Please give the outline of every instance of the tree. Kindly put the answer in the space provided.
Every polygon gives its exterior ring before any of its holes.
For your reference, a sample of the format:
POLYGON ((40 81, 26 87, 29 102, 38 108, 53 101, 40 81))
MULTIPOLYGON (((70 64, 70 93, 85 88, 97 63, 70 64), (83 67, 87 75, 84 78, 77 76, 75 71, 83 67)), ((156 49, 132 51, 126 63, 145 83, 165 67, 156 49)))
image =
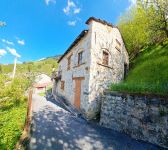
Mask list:
POLYGON ((149 16, 151 22, 150 27, 151 27, 153 31, 158 32, 164 32, 164 33, 167 39, 168 37, 168 0, 144 0, 144 2, 143 2, 146 7, 147 12, 149 16))
POLYGON ((142 7, 138 7, 137 6, 133 7, 127 12, 122 16, 121 15, 120 20, 118 24, 118 25, 120 29, 126 43, 125 43, 129 53, 130 57, 133 58, 139 51, 147 42, 149 38, 149 32, 147 31, 148 25, 148 19, 144 10, 142 7))
POLYGON ((3 72, 1 64, 0 67, 0 74, 4 73, 3 72))
POLYGON ((32 71, 32 65, 30 64, 28 64, 27 68, 29 73, 32 71))
POLYGON ((137 0, 137 4, 129 9, 122 17, 121 15, 118 25, 120 29, 126 43, 125 43, 129 53, 131 59, 135 57, 139 52, 142 48, 150 44, 153 44, 157 42, 161 42, 168 38, 168 10, 168 0, 137 0))

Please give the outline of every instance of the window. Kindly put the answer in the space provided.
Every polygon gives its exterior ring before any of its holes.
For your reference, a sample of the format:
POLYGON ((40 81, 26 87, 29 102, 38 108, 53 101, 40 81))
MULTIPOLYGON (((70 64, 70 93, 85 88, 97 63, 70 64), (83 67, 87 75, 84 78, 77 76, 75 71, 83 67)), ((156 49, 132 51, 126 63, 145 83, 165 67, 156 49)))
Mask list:
POLYGON ((81 65, 83 60, 82 61, 83 57, 83 52, 79 52, 81 53, 78 53, 78 65, 81 65))
POLYGON ((71 56, 69 56, 68 59, 68 63, 67 70, 70 70, 71 64, 71 56))
POLYGON ((128 64, 124 63, 124 79, 126 78, 128 71, 128 67, 129 69, 128 64))
POLYGON ((65 81, 61 81, 61 89, 64 90, 64 87, 65 81))
POLYGON ((120 48, 118 46, 114 47, 120 52, 121 52, 120 48))
POLYGON ((103 65, 107 65, 108 67, 109 61, 109 54, 107 52, 103 51, 103 65))
POLYGON ((121 43, 116 39, 116 41, 119 47, 121 47, 121 43))
POLYGON ((116 43, 117 43, 115 48, 120 52, 121 50, 121 44, 116 38, 116 43))

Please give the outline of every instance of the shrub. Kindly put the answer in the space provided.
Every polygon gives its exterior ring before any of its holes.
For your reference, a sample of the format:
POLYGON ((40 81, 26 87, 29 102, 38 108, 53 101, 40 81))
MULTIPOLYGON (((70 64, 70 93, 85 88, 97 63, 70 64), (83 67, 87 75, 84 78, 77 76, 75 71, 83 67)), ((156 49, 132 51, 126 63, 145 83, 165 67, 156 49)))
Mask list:
POLYGON ((22 132, 25 120, 27 107, 27 99, 25 95, 25 92, 29 86, 30 82, 25 78, 22 77, 14 79, 14 80, 9 79, 7 76, 1 75, 0 76, 0 86, 3 87, 5 87, 0 89, 0 120, 0 149, 3 150, 13 150, 22 132))

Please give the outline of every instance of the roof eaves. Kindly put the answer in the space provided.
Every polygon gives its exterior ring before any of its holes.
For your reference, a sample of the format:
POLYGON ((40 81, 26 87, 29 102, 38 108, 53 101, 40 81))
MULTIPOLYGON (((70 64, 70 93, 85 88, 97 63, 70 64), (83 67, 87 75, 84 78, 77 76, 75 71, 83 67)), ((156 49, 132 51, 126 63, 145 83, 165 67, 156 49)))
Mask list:
POLYGON ((111 27, 116 27, 114 25, 104 20, 93 17, 91 17, 86 21, 86 25, 87 24, 91 23, 89 22, 93 20, 100 23, 101 23, 105 25, 107 25, 111 27))
POLYGON ((60 58, 58 61, 58 63, 64 58, 66 54, 68 54, 73 47, 88 33, 88 30, 83 30, 75 40, 65 52, 60 58))

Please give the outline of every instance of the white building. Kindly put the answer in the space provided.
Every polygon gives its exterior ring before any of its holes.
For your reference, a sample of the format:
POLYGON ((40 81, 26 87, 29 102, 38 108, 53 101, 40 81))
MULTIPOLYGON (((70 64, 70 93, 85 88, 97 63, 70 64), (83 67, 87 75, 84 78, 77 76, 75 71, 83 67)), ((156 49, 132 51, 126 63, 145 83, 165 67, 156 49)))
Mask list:
POLYGON ((128 54, 126 49, 120 32, 118 28, 107 22, 103 20, 97 19, 92 17, 87 20, 86 24, 88 25, 89 29, 81 32, 81 33, 58 61, 59 65, 58 71, 59 77, 55 81, 54 86, 53 93, 63 97, 83 113, 84 113, 87 118, 90 119, 94 118, 100 111, 101 102, 99 98, 105 89, 106 89, 113 83, 118 83, 123 80, 126 73, 128 69, 129 63, 129 59, 128 54))

